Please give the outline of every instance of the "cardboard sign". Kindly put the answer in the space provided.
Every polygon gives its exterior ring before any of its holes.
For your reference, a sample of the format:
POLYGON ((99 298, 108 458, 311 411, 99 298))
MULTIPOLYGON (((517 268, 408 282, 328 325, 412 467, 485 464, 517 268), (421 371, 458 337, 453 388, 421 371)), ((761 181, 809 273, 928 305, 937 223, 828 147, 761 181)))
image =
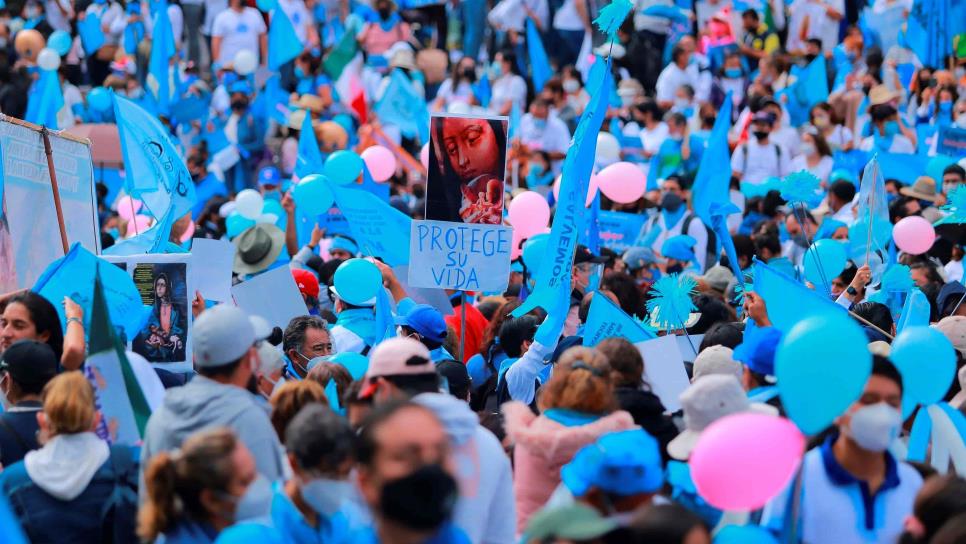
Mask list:
POLYGON ((598 215, 599 234, 600 244, 605 247, 620 253, 633 246, 648 216, 641 214, 633 214, 616 211, 600 211, 598 215))
POLYGON ((191 270, 195 287, 206 300, 218 302, 227 302, 231 300, 230 290, 232 278, 232 269, 235 253, 234 245, 224 240, 218 240, 199 238, 194 238, 192 244, 192 266, 191 270))
POLYGON ((282 266, 260 274, 249 280, 235 285, 231 289, 231 293, 237 306, 249 314, 263 317, 273 326, 278 326, 284 330, 291 319, 308 314, 306 306, 288 266, 282 266))
POLYGON ((415 287, 492 292, 505 290, 509 281, 512 229, 499 225, 468 224, 439 221, 412 221, 408 283, 415 287))
POLYGON ((676 336, 665 336, 634 344, 643 357, 645 370, 643 378, 649 385, 651 389, 660 399, 666 410, 673 413, 681 409, 680 396, 690 385, 683 359, 676 336))

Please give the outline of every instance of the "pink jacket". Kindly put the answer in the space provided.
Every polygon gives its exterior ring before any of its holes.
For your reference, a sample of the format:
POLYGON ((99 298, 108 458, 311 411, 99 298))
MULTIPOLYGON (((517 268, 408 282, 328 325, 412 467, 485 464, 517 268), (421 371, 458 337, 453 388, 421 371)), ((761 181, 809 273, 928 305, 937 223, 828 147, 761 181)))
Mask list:
POLYGON ((567 427, 542 415, 537 417, 524 403, 511 402, 503 405, 506 431, 515 445, 514 458, 514 491, 517 507, 517 532, 522 534, 530 517, 544 505, 561 481, 560 472, 563 465, 570 461, 578 450, 604 434, 636 427, 630 414, 624 411, 617 411, 586 425, 567 427))

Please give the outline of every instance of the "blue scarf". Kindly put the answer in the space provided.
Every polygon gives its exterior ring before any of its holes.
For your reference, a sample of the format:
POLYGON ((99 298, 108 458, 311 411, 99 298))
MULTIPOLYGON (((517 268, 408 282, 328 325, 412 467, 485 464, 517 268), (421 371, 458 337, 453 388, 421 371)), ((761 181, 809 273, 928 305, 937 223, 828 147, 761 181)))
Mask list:
POLYGON ((366 344, 372 346, 375 341, 375 317, 372 309, 367 308, 345 309, 337 315, 336 326, 341 326, 359 336, 364 340, 366 344))

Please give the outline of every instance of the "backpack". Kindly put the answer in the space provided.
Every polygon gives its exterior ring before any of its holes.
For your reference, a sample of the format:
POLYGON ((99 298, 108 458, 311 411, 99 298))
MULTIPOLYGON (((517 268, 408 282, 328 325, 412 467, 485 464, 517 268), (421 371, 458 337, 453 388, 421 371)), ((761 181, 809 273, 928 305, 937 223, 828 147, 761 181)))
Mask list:
MULTIPOLYGON (((712 266, 718 261, 719 257, 718 245, 715 232, 705 223, 705 227, 707 234, 707 239, 705 255, 705 270, 702 270, 702 273, 712 266)), ((698 217, 688 211, 683 223, 681 233, 687 235, 692 221, 698 217)))
MULTIPOLYGON (((771 144, 775 151, 776 159, 776 163, 778 167, 779 171, 779 176, 784 174, 781 170, 781 147, 776 143, 772 142, 771 144)), ((742 175, 744 176, 747 172, 748 150, 748 146, 747 142, 741 145, 743 153, 742 175)))

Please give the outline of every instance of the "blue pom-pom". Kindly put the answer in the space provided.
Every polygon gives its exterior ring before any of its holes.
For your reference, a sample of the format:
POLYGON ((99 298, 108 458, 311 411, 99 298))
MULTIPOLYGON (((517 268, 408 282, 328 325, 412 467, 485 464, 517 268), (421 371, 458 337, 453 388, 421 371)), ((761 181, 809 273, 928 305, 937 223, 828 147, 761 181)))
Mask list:
POLYGON ((781 186, 781 197, 792 205, 800 203, 804 204, 810 207, 816 206, 822 197, 819 178, 805 170, 791 174, 784 179, 781 186))
POLYGON ((673 274, 661 277, 652 287, 650 291, 651 298, 646 305, 651 317, 651 321, 666 331, 684 328, 684 324, 692 312, 696 309, 691 296, 697 284, 695 279, 689 275, 673 274))

